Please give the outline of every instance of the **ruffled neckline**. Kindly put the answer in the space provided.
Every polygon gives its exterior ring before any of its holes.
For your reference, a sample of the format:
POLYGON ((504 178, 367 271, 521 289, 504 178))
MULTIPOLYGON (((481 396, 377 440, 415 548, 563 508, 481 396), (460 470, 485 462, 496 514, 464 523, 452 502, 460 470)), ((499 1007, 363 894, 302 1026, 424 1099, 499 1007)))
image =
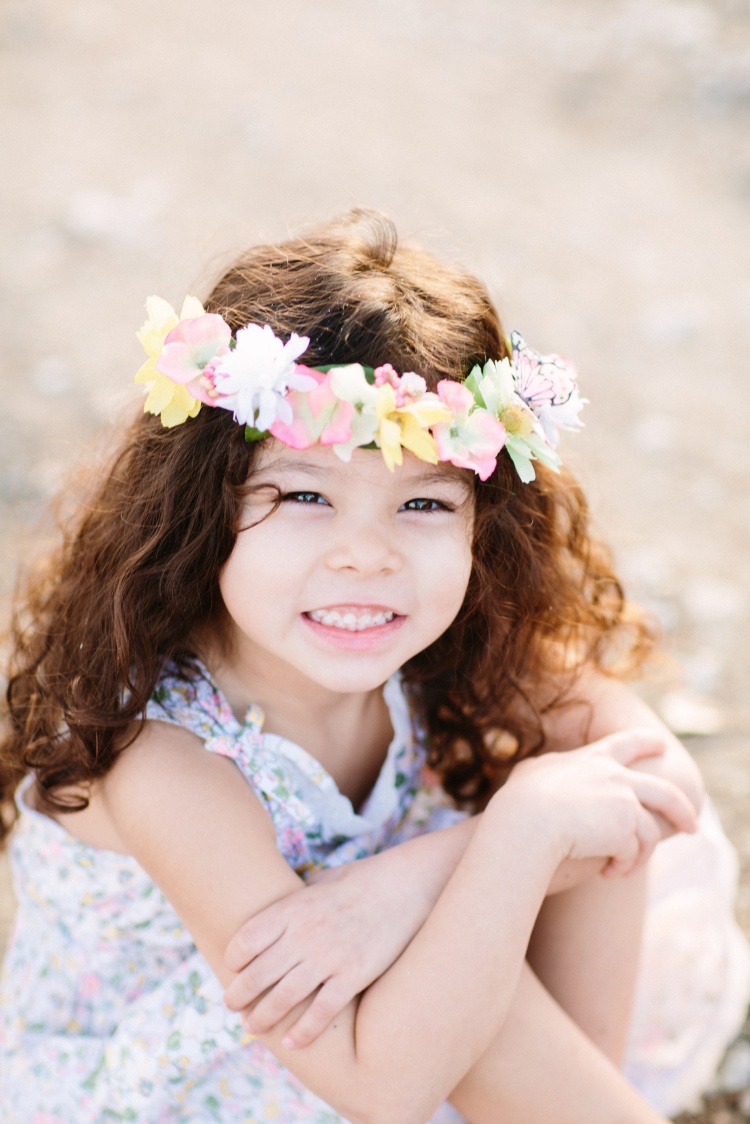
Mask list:
POLYGON ((199 677, 193 683, 197 689, 197 702, 218 724, 222 733, 231 738, 240 738, 249 735, 271 753, 279 754, 294 764, 313 785, 339 805, 343 820, 350 820, 343 834, 352 835, 372 830, 382 825, 393 813, 399 802, 399 772, 403 773, 403 753, 408 751, 416 771, 420 768, 411 715, 400 671, 388 678, 382 689, 393 731, 386 755, 372 789, 357 810, 350 799, 341 791, 332 775, 313 754, 292 740, 263 730, 265 716, 261 707, 254 703, 249 706, 242 721, 238 720, 225 696, 203 663, 195 659, 199 677))

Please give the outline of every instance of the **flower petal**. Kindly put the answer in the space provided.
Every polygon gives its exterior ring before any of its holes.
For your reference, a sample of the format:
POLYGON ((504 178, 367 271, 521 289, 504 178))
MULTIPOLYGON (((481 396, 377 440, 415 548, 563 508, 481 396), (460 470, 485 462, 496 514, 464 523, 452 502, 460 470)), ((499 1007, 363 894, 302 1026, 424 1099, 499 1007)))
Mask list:
POLYGON ((377 440, 380 447, 386 464, 389 470, 393 472, 396 465, 401 465, 403 461, 403 455, 401 445, 401 429, 397 423, 387 418, 383 418, 378 429, 377 440))
POLYGON ((433 436, 419 424, 417 420, 408 416, 404 421, 400 434, 400 444, 420 459, 432 464, 437 464, 439 459, 437 445, 433 436))
POLYGON ((205 310, 202 304, 197 298, 188 295, 184 299, 180 314, 180 320, 195 319, 205 315, 205 310))

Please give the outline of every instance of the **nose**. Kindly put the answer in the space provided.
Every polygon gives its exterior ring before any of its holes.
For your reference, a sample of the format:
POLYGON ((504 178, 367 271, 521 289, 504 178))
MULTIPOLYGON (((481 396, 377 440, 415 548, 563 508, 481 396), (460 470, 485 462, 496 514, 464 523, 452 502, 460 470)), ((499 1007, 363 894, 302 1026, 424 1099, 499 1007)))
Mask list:
POLYGON ((348 570, 363 576, 396 572, 402 567, 402 556, 397 548, 394 531, 373 520, 352 520, 343 522, 338 529, 337 536, 328 553, 328 565, 335 570, 348 570))

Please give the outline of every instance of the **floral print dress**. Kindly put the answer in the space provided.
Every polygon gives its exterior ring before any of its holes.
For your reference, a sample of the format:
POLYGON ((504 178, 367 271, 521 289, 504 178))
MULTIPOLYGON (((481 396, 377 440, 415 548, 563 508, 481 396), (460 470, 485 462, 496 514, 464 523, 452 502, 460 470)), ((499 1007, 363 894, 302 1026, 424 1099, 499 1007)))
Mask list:
MULTIPOLYGON (((12 836, 11 855, 18 911, 0 982, 0 1123, 5 1124, 211 1124, 342 1124, 344 1118, 303 1086, 262 1044, 243 1032, 239 1017, 223 1007, 221 987, 168 901, 134 858, 85 844, 24 799, 33 778, 26 778, 17 795, 20 818, 12 836)), ((750 992, 748 951, 731 917, 735 874, 733 854, 709 808, 698 836, 675 838, 657 848, 642 971, 628 1065, 630 1079, 663 1111, 674 1111, 710 1080, 725 1045, 740 1027, 750 992)), ((192 681, 166 674, 147 710, 147 717, 180 725, 200 736, 207 750, 232 758, 273 818, 280 852, 300 874, 348 862, 461 819, 439 789, 423 784, 425 753, 397 675, 383 687, 395 733, 374 789, 358 813, 322 766, 300 747, 279 736, 263 733, 263 712, 252 706, 240 724, 205 671, 192 681)), ((432 1124, 462 1120, 447 1103, 434 1115, 432 1124)))

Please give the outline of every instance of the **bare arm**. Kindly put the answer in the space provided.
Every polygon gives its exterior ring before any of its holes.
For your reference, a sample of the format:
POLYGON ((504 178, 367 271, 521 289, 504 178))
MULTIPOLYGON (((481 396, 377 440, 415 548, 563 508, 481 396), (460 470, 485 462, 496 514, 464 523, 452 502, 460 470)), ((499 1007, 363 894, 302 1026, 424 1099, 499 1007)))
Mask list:
MULTIPOLYGON (((285 1041, 297 1048, 311 1043, 344 1007, 395 962, 425 922, 458 863, 481 820, 481 813, 446 829, 425 834, 380 853, 315 875, 304 887, 272 904, 243 925, 227 948, 226 961, 238 974, 225 993, 225 1001, 233 1010, 244 1011, 245 1027, 253 1034, 267 1033, 305 1000, 309 1001, 298 1021, 287 1030, 285 1041)), ((566 860, 557 867, 546 894, 562 892, 600 872, 607 859, 566 860)))
MULTIPOLYGON (((531 930, 553 872, 562 857, 612 853, 627 867, 636 862, 654 823, 643 802, 690 829, 690 815, 673 786, 634 774, 603 754, 597 757, 584 752, 531 763, 492 800, 432 912, 402 956, 311 1045, 297 1052, 283 1047, 284 1032, 298 1015, 297 1009, 263 1040, 302 1081, 354 1122, 425 1120, 480 1056, 503 1022, 514 993, 531 930)), ((230 937, 247 919, 302 884, 277 851, 271 821, 233 763, 207 753, 193 736, 154 722, 126 752, 103 782, 103 799, 114 824, 129 849, 167 894, 222 983, 233 979, 222 958, 230 937)))
MULTIPOLYGON (((311 1000, 286 1037, 297 1047, 310 1044, 340 1010, 394 962, 420 928, 457 865, 481 817, 476 816, 448 829, 424 835, 376 856, 324 874, 320 880, 251 919, 234 937, 228 949, 229 961, 239 974, 225 995, 231 1008, 246 1011, 246 1026, 254 1033, 266 1033, 304 999, 311 1000), (303 962, 306 968, 291 981, 285 979, 289 969, 303 962)), ((684 748, 641 700, 625 686, 596 672, 587 672, 576 688, 577 703, 551 712, 545 725, 549 751, 565 751, 629 727, 655 730, 665 752, 639 760, 633 767, 667 779, 680 786, 697 811, 703 795, 699 772, 684 748)), ((592 903, 605 896, 629 900, 635 891, 583 888, 606 867, 606 858, 562 861, 547 887, 547 897, 568 891, 565 899, 542 910, 545 931, 550 918, 566 917, 566 925, 576 937, 568 943, 579 948, 592 939, 592 903), (581 887, 573 908, 568 892, 581 887)), ((623 971, 609 973, 612 980, 631 981, 619 989, 616 1003, 612 987, 596 991, 601 1006, 609 1005, 606 1022, 611 1026, 616 1007, 621 1029, 628 1023, 633 973, 624 972, 623 942, 626 928, 621 924, 615 933, 602 934, 613 964, 622 957, 623 971)), ((539 928, 534 946, 534 964, 551 990, 568 1007, 569 989, 557 986, 561 974, 543 960, 540 950, 546 947, 539 928)), ((662 818, 659 822, 662 838, 672 835, 675 828, 662 818)), ((630 945, 638 944, 639 932, 631 926, 630 945)), ((593 908, 599 919, 612 911, 593 908)), ((589 1023, 605 1022, 594 1011, 589 1023)))

